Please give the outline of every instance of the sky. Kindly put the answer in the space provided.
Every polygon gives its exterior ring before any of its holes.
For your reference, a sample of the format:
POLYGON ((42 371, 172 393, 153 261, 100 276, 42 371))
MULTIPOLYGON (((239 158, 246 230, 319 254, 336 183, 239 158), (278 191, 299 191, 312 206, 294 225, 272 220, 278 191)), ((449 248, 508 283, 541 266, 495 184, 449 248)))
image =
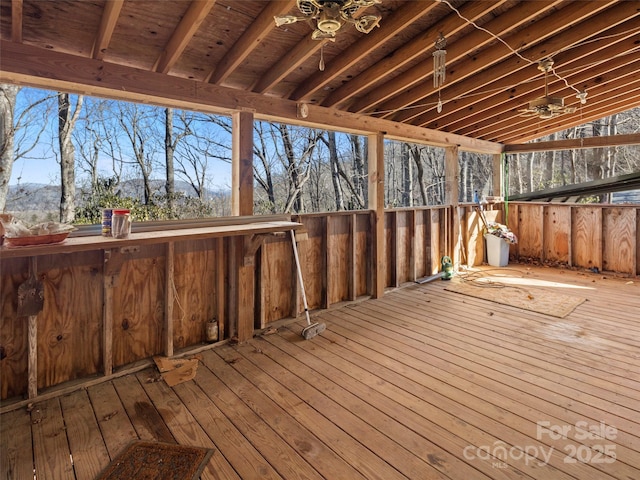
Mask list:
MULTIPOLYGON (((10 180, 10 185, 30 183, 47 184, 60 184, 60 167, 58 161, 57 117, 54 109, 57 108, 54 92, 39 89, 23 88, 18 95, 16 103, 16 121, 22 125, 16 136, 16 151, 22 150, 27 146, 34 144, 34 139, 38 139, 36 146, 23 156, 19 156, 14 163, 10 180), (30 110, 26 107, 34 104, 39 106, 30 110), (47 97, 51 97, 48 101, 37 103, 47 97)), ((210 159, 208 165, 208 187, 213 189, 226 188, 231 184, 231 166, 224 161, 210 159)), ((111 157, 104 152, 100 156, 99 164, 100 174, 106 177, 113 176, 111 157)), ((96 99, 85 99, 83 114, 96 105, 96 99)), ((80 164, 79 139, 73 140, 76 147, 76 165, 80 164)), ((164 175, 164 169, 160 167, 152 177, 161 179, 164 175)), ((81 182, 85 174, 77 167, 76 172, 77 181, 81 182)), ((139 171, 130 166, 129 178, 140 175, 139 171)), ((132 158, 132 152, 122 151, 118 153, 125 159, 132 158)), ((85 129, 87 124, 79 121, 75 130, 85 129)), ((164 157, 162 152, 156 151, 156 158, 164 157)), ((76 101, 76 96, 72 96, 72 104, 76 101)), ((163 115, 157 115, 157 119, 164 118, 163 115)), ((180 175, 176 175, 176 180, 181 180, 180 175)), ((147 105, 141 108, 154 108, 147 105)), ((93 127, 95 123, 88 123, 93 127)), ((223 136, 224 132, 217 134, 223 136)))

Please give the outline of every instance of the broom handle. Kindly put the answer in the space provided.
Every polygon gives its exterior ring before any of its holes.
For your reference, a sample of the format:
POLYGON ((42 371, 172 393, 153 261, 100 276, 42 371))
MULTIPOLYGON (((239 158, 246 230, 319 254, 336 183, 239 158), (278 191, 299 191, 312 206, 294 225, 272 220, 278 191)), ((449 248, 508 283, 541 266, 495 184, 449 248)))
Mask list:
POLYGON ((299 258, 295 236, 294 230, 290 230, 290 232, 292 243, 298 278, 301 289, 307 323, 308 325, 312 325, 311 324, 306 296, 300 263, 299 258))

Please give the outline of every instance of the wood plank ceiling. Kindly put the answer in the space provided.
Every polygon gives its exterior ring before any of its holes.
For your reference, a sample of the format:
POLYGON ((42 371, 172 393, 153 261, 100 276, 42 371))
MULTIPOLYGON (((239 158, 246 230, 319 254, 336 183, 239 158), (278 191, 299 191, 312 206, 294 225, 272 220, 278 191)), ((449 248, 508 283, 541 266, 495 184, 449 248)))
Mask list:
POLYGON ((1 37, 5 46, 9 43, 67 54, 81 70, 84 61, 99 61, 233 89, 238 91, 326 107, 330 110, 351 112, 505 144, 520 143, 640 105, 640 2, 607 0, 589 1, 540 0, 535 1, 385 0, 358 13, 381 15, 380 27, 365 35, 346 23, 337 33, 335 42, 312 40, 310 23, 304 22, 275 27, 274 15, 299 14, 295 0, 92 0, 1 0, 1 37), (548 119, 522 116, 520 112, 531 101, 544 95, 544 75, 536 66, 544 58, 553 58, 554 70, 549 77, 549 96, 564 97, 565 105, 576 107, 576 111, 548 119), (446 37, 446 79, 439 93, 433 84, 433 53, 439 33, 446 37), (587 91, 587 104, 581 104, 575 93, 587 91), (318 70, 321 53, 327 68, 318 70), (438 94, 442 101, 442 112, 437 112, 438 94))

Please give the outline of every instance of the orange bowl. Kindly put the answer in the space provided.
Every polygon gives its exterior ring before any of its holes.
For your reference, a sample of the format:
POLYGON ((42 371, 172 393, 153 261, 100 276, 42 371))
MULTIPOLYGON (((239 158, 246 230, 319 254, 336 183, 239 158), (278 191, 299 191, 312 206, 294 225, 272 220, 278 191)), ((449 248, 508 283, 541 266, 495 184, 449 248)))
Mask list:
POLYGON ((37 245, 54 244, 63 242, 68 236, 70 232, 63 232, 49 235, 39 235, 20 237, 5 237, 4 240, 5 245, 12 247, 30 246, 37 245))

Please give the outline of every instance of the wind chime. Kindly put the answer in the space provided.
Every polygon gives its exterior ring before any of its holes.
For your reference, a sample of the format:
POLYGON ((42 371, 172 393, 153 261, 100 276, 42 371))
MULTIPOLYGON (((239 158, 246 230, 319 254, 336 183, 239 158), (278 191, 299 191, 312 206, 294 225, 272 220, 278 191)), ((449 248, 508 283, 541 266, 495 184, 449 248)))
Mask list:
POLYGON ((435 50, 433 53, 434 64, 433 73, 434 88, 438 90, 438 95, 437 112, 441 113, 443 105, 441 99, 441 88, 445 81, 446 69, 446 49, 445 51, 446 43, 446 39, 441 32, 435 43, 435 50))

